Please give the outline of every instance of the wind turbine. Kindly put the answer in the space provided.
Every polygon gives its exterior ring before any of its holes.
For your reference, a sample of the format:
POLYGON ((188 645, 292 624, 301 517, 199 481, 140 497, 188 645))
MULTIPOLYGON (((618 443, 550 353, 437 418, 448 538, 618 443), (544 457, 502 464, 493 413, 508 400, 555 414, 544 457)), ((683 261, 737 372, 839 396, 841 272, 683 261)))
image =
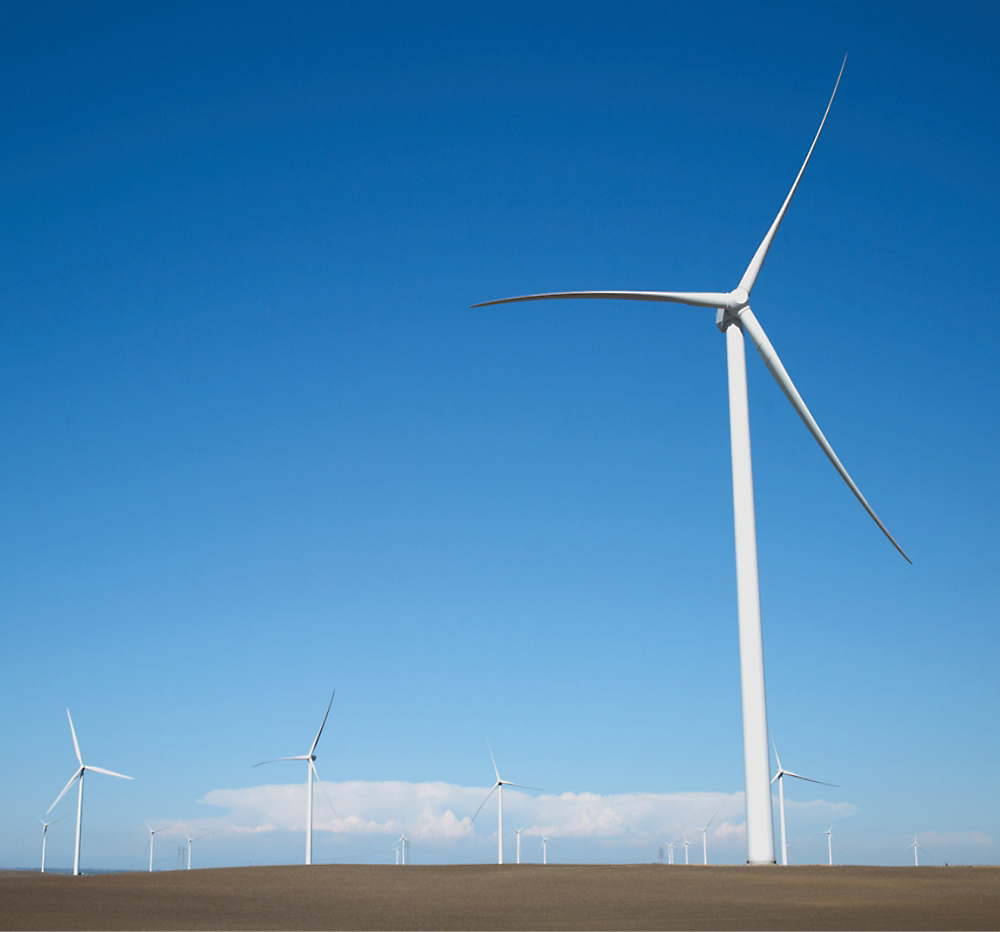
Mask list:
POLYGON ((524 830, 523 827, 515 829, 516 837, 516 863, 519 864, 521 863, 521 837, 520 839, 521 832, 524 830))
POLYGON ((82 808, 84 777, 87 770, 133 781, 134 778, 115 772, 91 765, 87 765, 83 763, 79 745, 70 713, 67 707, 67 714, 79 767, 48 810, 46 814, 54 808, 71 787, 74 781, 78 781, 78 802, 74 856, 74 864, 73 875, 79 875, 79 869, 82 827, 82 808))
POLYGON ((323 721, 307 755, 278 758, 266 761, 253 765, 255 767, 268 763, 282 761, 304 760, 308 762, 307 775, 307 817, 305 865, 312 865, 313 831, 313 777, 318 775, 314 762, 316 758, 315 751, 329 714, 335 694, 334 690, 323 721))
POLYGON ((919 867, 918 850, 927 850, 917 842, 916 834, 914 837, 914 841, 912 844, 907 846, 907 848, 912 848, 914 853, 914 862, 915 866, 919 867))
POLYGON ((689 865, 689 847, 690 843, 685 834, 684 839, 683 845, 685 857, 685 865, 689 865))
POLYGON ((782 865, 787 867, 787 847, 785 821, 785 808, 784 803, 783 780, 785 776, 793 777, 807 782, 811 782, 821 785, 832 786, 836 785, 803 776, 783 769, 775 744, 774 751, 777 764, 777 772, 771 781, 772 785, 776 780, 778 784, 782 855, 782 865))
POLYGON ((750 295, 769 249, 803 175, 830 110, 846 61, 846 56, 818 131, 802 166, 784 202, 736 288, 729 292, 578 291, 528 295, 479 303, 472 307, 548 299, 606 299, 669 302, 717 310, 716 325, 726 335, 729 397, 742 702, 748 862, 774 863, 774 839, 769 777, 769 762, 762 638, 744 335, 756 346, 767 367, 801 419, 857 499, 904 558, 911 561, 874 512, 842 464, 806 406, 749 305, 750 295))
POLYGON ((163 831, 171 826, 167 826, 156 830, 152 829, 148 822, 145 822, 147 828, 149 832, 149 872, 153 872, 153 851, 155 834, 163 831))
POLYGON ((675 846, 673 842, 664 842, 667 848, 668 856, 668 865, 674 865, 674 848, 675 846))
POLYGON ((407 862, 406 859, 409 840, 404 831, 404 832, 397 841, 401 855, 401 862, 397 862, 405 866, 407 862))
POLYGON ((719 810, 715 812, 704 828, 697 829, 703 833, 703 862, 706 867, 707 865, 707 832, 708 828, 712 823, 717 815, 719 810))
POLYGON ((828 830, 820 832, 820 834, 826 834, 828 837, 828 844, 829 866, 833 866, 832 849, 832 825, 828 830))
POLYGON ((187 870, 191 870, 191 853, 193 841, 202 839, 206 836, 199 836, 191 837, 185 833, 185 838, 186 836, 188 844, 187 857, 187 870))
POLYGON ((543 865, 547 865, 547 836, 542 836, 542 849, 543 865))
POLYGON ((503 780, 500 776, 491 747, 489 749, 496 777, 496 781, 476 811, 471 821, 474 821, 493 792, 498 790, 498 864, 503 864, 503 813, 502 800, 503 786, 505 785, 527 789, 538 790, 538 788, 526 786, 503 780))
POLYGON ((47 835, 47 830, 49 826, 65 819, 67 817, 63 816, 56 820, 52 820, 47 822, 38 817, 43 827, 41 862, 41 873, 45 872, 46 841, 47 835))

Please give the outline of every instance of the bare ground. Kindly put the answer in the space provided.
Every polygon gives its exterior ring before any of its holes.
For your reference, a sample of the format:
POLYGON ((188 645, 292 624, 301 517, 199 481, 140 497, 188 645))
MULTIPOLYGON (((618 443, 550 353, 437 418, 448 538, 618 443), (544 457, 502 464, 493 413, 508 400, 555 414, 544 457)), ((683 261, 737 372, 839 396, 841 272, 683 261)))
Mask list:
POLYGON ((75 876, 8 871, 0 873, 0 929, 147 929, 294 930, 321 929, 1000 929, 1000 867, 902 868, 842 867, 726 867, 639 865, 330 866, 267 867, 75 876))

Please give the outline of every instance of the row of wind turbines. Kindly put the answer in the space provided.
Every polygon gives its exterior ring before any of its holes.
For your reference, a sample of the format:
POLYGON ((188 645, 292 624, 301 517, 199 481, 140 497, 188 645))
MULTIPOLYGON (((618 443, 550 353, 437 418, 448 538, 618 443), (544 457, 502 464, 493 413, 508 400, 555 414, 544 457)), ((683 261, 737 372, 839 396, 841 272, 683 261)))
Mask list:
MULTIPOLYGON (((78 790, 73 874, 80 874, 84 778, 88 771, 129 780, 134 778, 111 770, 84 763, 71 714, 67 708, 67 716, 79 766, 45 814, 50 813, 76 782, 78 790)), ((262 761, 254 766, 286 761, 303 761, 307 762, 306 835, 305 865, 313 864, 313 810, 314 780, 319 781, 316 751, 330 714, 335 694, 334 690, 320 726, 306 754, 284 757, 262 761)), ((488 748, 496 780, 473 815, 471 822, 475 821, 493 794, 497 795, 498 837, 497 864, 504 864, 504 849, 503 790, 505 786, 539 792, 541 788, 519 784, 501 777, 492 748, 488 748)), ((770 783, 777 783, 779 807, 782 865, 788 865, 788 849, 785 814, 784 781, 786 777, 826 786, 837 786, 784 769, 776 745, 772 742, 778 769, 770 783)), ((410 840, 404 830, 395 845, 396 865, 407 865, 410 840)), ((685 833, 682 844, 664 840, 668 855, 668 864, 673 865, 675 847, 683 847, 685 865, 689 864, 689 848, 692 843, 685 833)), ((155 836, 173 826, 154 828, 146 821, 148 833, 149 871, 152 872, 155 836)), ((69 817, 64 816, 50 821, 42 820, 42 852, 41 871, 45 871, 47 833, 50 826, 69 817)), ((703 835, 703 865, 708 865, 707 846, 708 831, 719 813, 718 809, 704 826, 695 829, 703 835)), ((187 841, 187 870, 191 869, 193 842, 205 837, 185 834, 187 841)), ((919 851, 924 850, 915 837, 906 850, 913 849, 915 866, 919 866, 919 851)), ((827 834, 829 864, 833 865, 832 826, 819 834, 827 834)), ((516 829, 516 863, 521 864, 521 835, 524 827, 516 829)), ((547 864, 547 835, 542 835, 540 845, 543 864, 547 864)))

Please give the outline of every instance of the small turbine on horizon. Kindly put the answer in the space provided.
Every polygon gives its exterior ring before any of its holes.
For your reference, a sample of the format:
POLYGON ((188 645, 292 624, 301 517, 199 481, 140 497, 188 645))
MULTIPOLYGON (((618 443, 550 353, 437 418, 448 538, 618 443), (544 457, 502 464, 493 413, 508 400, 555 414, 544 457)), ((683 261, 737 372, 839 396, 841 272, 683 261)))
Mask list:
POLYGON ((496 777, 496 781, 476 811, 470 822, 473 822, 493 792, 498 790, 498 864, 503 864, 503 807, 502 798, 504 785, 526 789, 540 791, 539 788, 526 786, 503 780, 500 776, 492 750, 488 745, 496 777))
POLYGON ((750 296, 776 234, 807 167, 831 109, 846 62, 846 55, 818 131, 786 198, 736 288, 728 292, 577 291, 526 295, 478 303, 472 307, 551 299, 600 299, 666 302, 716 310, 716 324, 726 337, 729 402, 743 733, 748 863, 755 864, 775 863, 772 803, 769 782, 770 774, 755 515, 744 335, 754 344, 775 381, 845 483, 875 523, 907 562, 911 561, 870 506, 824 436, 750 307, 750 296))
POLYGON ((926 850, 923 846, 919 845, 915 834, 913 843, 907 846, 907 849, 912 848, 914 855, 914 866, 918 867, 919 865, 918 850, 926 850))
POLYGON ((828 846, 829 866, 833 866, 832 847, 832 824, 829 829, 824 831, 820 832, 820 834, 825 834, 828 838, 828 846))
POLYGON ((56 820, 46 821, 38 817, 43 827, 42 839, 41 862, 41 872, 45 873, 46 845, 47 831, 49 826, 63 820, 67 816, 63 816, 56 820))
POLYGON ((321 726, 307 754, 269 760, 253 765, 255 767, 274 762, 303 760, 308 762, 307 775, 307 817, 306 840, 306 852, 305 865, 312 865, 313 835, 313 778, 320 779, 314 763, 316 759, 315 751, 330 712, 335 694, 334 690, 321 726))
POLYGON ((74 782, 78 780, 78 798, 73 875, 79 875, 82 827, 82 810, 84 777, 87 770, 119 778, 130 780, 135 779, 119 773, 83 763, 82 756, 70 713, 67 707, 67 714, 79 767, 47 811, 46 815, 55 807, 71 787, 74 782))
POLYGON ((149 833, 148 845, 149 849, 149 872, 153 872, 153 851, 155 834, 159 833, 172 826, 166 826, 162 828, 154 830, 149 824, 147 820, 145 823, 149 833))
POLYGON ((192 837, 185 833, 185 837, 187 838, 187 870, 191 870, 191 854, 193 841, 202 839, 207 836, 196 836, 192 837))
POLYGON ((718 809, 712 817, 704 827, 697 830, 703 833, 703 862, 706 867, 707 865, 707 831, 710 826, 720 811, 718 809))
POLYGON ((772 738, 777 766, 777 771, 771 783, 778 782, 782 857, 782 865, 787 867, 787 851, 788 845, 786 839, 785 814, 783 783, 783 778, 786 776, 826 786, 837 786, 833 784, 803 776, 799 774, 784 770, 781 764, 776 747, 772 738))
POLYGON ((683 844, 685 859, 685 865, 689 865, 689 847, 690 843, 685 834, 683 844))

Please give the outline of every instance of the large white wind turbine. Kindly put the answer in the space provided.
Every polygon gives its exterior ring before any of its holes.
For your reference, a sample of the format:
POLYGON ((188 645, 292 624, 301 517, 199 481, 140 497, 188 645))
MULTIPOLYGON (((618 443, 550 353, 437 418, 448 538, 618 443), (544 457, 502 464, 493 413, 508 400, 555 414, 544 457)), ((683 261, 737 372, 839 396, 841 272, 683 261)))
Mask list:
POLYGON ((264 761, 254 765, 254 767, 273 762, 302 760, 308 762, 307 773, 307 808, 306 831, 306 852, 305 865, 312 865, 313 831, 313 779, 314 775, 319 779, 315 764, 316 757, 314 753, 327 720, 335 694, 334 690, 321 726, 307 754, 298 756, 286 757, 264 761))
POLYGON ((67 707, 67 714, 79 767, 50 807, 46 814, 54 808, 70 788, 74 782, 78 780, 78 802, 74 856, 74 864, 73 875, 79 875, 82 826, 82 808, 84 777, 87 770, 133 781, 132 777, 91 765, 87 765, 83 763, 80 749, 70 713, 67 707))
POLYGON ((774 863, 774 852, 762 639, 744 336, 748 335, 784 394, 851 491, 903 557, 910 561, 863 496, 816 423, 750 307, 750 295, 768 251, 802 177, 827 118, 843 72, 844 64, 816 135, 792 187, 736 288, 728 292, 579 291, 529 295, 485 302, 473 307, 537 300, 586 298, 669 302, 717 310, 716 325, 726 335, 728 374, 743 725, 748 857, 749 863, 774 863))
POLYGON ((684 851, 685 857, 685 865, 689 865, 689 849, 690 843, 685 834, 683 844, 684 851))
POLYGON ((65 816, 55 820, 46 821, 38 817, 43 827, 41 861, 41 872, 45 872, 46 847, 47 831, 49 826, 63 820, 65 816))
POLYGON ((787 865, 787 847, 785 821, 785 808, 784 803, 783 780, 786 776, 826 786, 835 786, 835 785, 797 774, 783 769, 778 752, 774 744, 774 751, 777 764, 777 771, 771 782, 778 781, 780 822, 783 867, 787 865))
POLYGON ((529 787, 504 780, 500 776, 491 748, 489 749, 496 777, 496 781, 476 811, 471 821, 474 821, 493 792, 498 790, 498 864, 503 864, 503 814, 502 797, 504 785, 526 789, 539 790, 534 787, 529 787))

